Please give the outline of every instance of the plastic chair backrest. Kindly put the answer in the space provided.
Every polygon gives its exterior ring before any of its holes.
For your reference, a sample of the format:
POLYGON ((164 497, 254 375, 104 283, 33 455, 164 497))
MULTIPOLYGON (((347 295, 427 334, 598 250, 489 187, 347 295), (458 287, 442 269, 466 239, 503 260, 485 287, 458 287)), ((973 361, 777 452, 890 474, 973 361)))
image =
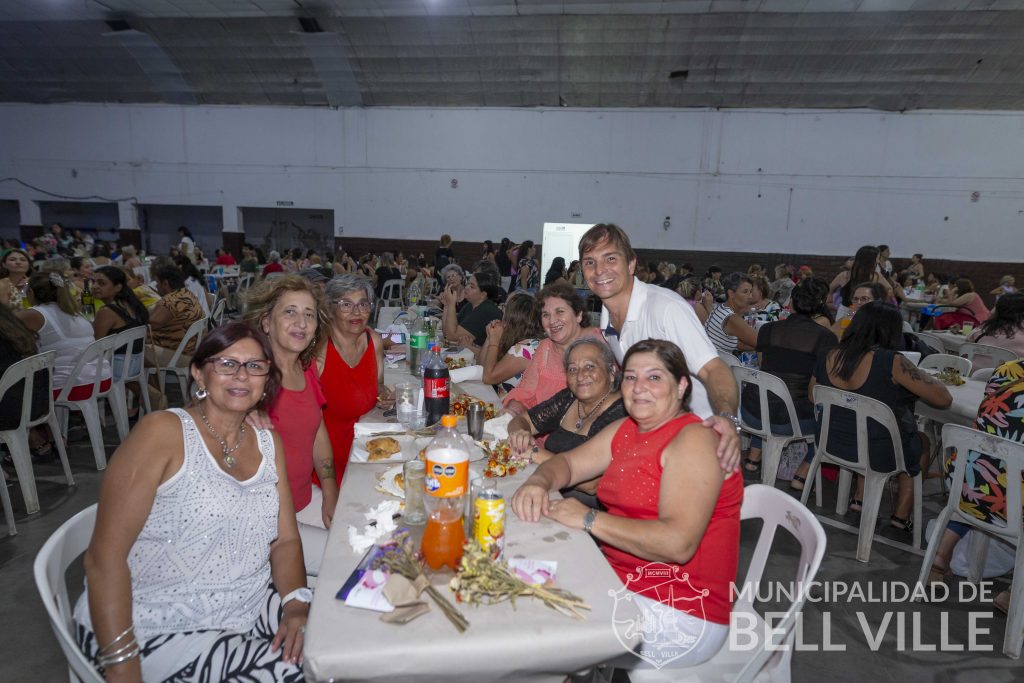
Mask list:
POLYGON ((53 411, 53 394, 52 389, 53 363, 56 355, 56 351, 48 351, 24 359, 8 367, 0 379, 0 399, 4 396, 8 390, 19 382, 24 381, 22 399, 21 413, 17 429, 26 429, 32 426, 46 422, 53 411), (38 371, 46 371, 48 377, 46 394, 49 404, 49 410, 35 421, 31 419, 32 406, 34 391, 35 376, 38 371))
POLYGON ((68 396, 73 389, 81 384, 78 380, 85 368, 93 362, 96 368, 92 382, 93 389, 89 396, 89 400, 104 396, 109 392, 109 388, 105 391, 101 390, 101 385, 103 381, 111 379, 113 370, 113 356, 118 344, 118 335, 111 335, 92 342, 84 350, 69 375, 56 400, 57 404, 68 402, 68 396))
POLYGON ((43 545, 34 562, 34 573, 35 581, 52 628, 62 651, 74 676, 87 683, 103 683, 103 679, 78 647, 76 641, 72 616, 72 609, 67 590, 65 575, 68 568, 88 547, 95 523, 97 505, 94 504, 81 511, 59 527, 43 545))
POLYGON ((749 383, 757 386, 762 428, 759 430, 749 426, 743 419, 743 414, 740 410, 742 429, 760 436, 767 436, 770 432, 770 420, 764 417, 770 415, 769 408, 769 393, 775 396, 784 402, 793 436, 804 436, 801 430, 793 401, 788 387, 782 379, 772 374, 759 370, 742 366, 732 366, 731 370, 742 392, 743 383, 749 383))
POLYGON ((243 293, 247 291, 250 287, 253 281, 253 275, 249 273, 242 276, 239 281, 238 286, 238 292, 243 293))
POLYGON ((208 318, 202 318, 191 325, 186 332, 168 363, 166 367, 175 368, 192 338, 196 338, 196 348, 201 341, 208 322, 208 318))
POLYGON ((1016 543, 1022 532, 1022 509, 1021 478, 1024 467, 1024 444, 961 425, 947 424, 942 428, 942 446, 945 451, 944 455, 947 459, 954 448, 957 455, 949 489, 950 493, 949 505, 953 507, 953 518, 977 528, 985 532, 1016 543), (970 451, 983 454, 1002 461, 1006 472, 1005 503, 1004 510, 1007 522, 1006 526, 993 524, 961 510, 960 503, 970 459, 968 455, 970 451))
POLYGON ((877 400, 833 387, 818 384, 814 389, 814 402, 821 410, 819 421, 821 427, 816 449, 824 455, 829 455, 832 459, 850 462, 864 471, 872 470, 869 457, 868 420, 872 420, 888 431, 893 445, 894 459, 894 469, 881 474, 889 474, 897 472, 906 472, 899 429, 894 414, 889 406, 877 400), (829 452, 827 448, 829 438, 833 409, 845 409, 854 411, 856 423, 857 461, 850 461, 829 452))
POLYGON ((937 369, 941 371, 948 367, 958 370, 962 377, 969 377, 971 373, 973 364, 971 360, 963 357, 950 354, 941 353, 939 354, 933 354, 922 359, 919 365, 920 369, 937 369))
POLYGON ((124 354, 125 358, 122 367, 122 376, 113 378, 117 381, 123 383, 138 380, 145 377, 144 356, 144 343, 147 331, 145 326, 140 325, 118 333, 114 355, 124 354), (137 356, 139 371, 130 375, 130 370, 134 363, 137 356), (139 351, 134 351, 137 341, 139 342, 139 351))
MULTIPOLYGON (((757 588, 761 581, 776 533, 782 527, 800 542, 800 555, 793 584, 795 594, 781 621, 774 623, 768 638, 775 647, 787 643, 792 649, 797 618, 806 600, 826 550, 826 536, 823 527, 810 510, 796 499, 772 487, 758 484, 745 487, 740 520, 763 519, 763 525, 737 600, 750 604, 756 602, 758 593, 757 588)), ((776 652, 766 643, 746 665, 735 680, 740 681, 752 680, 776 652)))
POLYGON ((222 324, 227 302, 223 297, 218 300, 210 314, 210 323, 213 328, 220 326, 222 324))
POLYGON ((920 340, 936 351, 941 353, 945 353, 946 346, 940 337, 926 332, 917 332, 913 334, 920 340))
POLYGON ((742 367, 742 365, 737 357, 730 353, 719 351, 718 355, 728 366, 733 367, 742 367))
POLYGON ((383 286, 380 301, 382 306, 402 306, 402 301, 404 285, 404 280, 398 279, 386 280, 383 286))
POLYGON ((1013 361, 1017 359, 1017 355, 1013 352, 1004 348, 981 343, 967 342, 960 346, 960 355, 966 359, 974 362, 975 356, 979 356, 983 358, 988 358, 991 362, 978 363, 978 365, 997 367, 1007 362, 1013 361))

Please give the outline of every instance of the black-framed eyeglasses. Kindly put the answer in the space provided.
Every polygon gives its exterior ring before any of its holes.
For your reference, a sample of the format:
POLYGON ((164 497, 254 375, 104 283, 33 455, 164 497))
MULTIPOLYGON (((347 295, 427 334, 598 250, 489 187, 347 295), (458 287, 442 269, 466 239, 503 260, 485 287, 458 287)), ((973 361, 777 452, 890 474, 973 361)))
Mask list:
POLYGON ((228 376, 235 376, 243 366, 248 375, 257 376, 265 376, 269 374, 272 364, 270 360, 257 360, 255 359, 242 362, 232 358, 222 357, 211 357, 206 362, 212 366, 216 374, 228 376))

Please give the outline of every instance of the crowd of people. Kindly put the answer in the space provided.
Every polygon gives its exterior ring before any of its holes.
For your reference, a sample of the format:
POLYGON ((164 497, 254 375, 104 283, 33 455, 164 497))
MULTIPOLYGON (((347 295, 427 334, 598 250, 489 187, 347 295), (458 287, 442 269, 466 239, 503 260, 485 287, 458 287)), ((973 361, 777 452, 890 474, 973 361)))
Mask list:
MULTIPOLYGON (((678 601, 705 590, 703 619, 669 603, 671 630, 654 623, 643 638, 654 643, 664 630, 699 636, 699 645, 673 664, 686 667, 712 657, 725 640, 739 553, 739 518, 744 472, 761 468, 760 440, 741 453, 738 420, 782 430, 790 426, 777 402, 765 417, 756 396, 739 392, 727 359, 741 356, 785 380, 804 433, 817 428, 812 389, 820 383, 885 401, 896 413, 906 463, 890 525, 910 531, 910 481, 929 448, 913 417, 914 402, 949 405, 950 392, 899 354, 908 345, 902 303, 932 297, 927 323, 940 328, 946 315, 978 323, 972 340, 1024 351, 1024 298, 1010 277, 1000 280, 992 313, 969 279, 928 273, 919 254, 900 272, 894 272, 888 247, 865 246, 828 282, 807 267, 776 266, 771 280, 759 265, 732 274, 712 265, 701 278, 689 264, 640 263, 624 229, 598 223, 581 238, 577 260, 555 259, 543 274, 533 242, 487 241, 468 270, 458 263, 450 235, 442 235, 434 255, 318 253, 308 249, 262 251, 246 243, 238 262, 222 247, 211 265, 185 227, 171 254, 143 262, 134 250, 84 243, 56 226, 29 251, 13 245, 0 254, 0 369, 39 351, 56 350, 54 387, 120 376, 125 361, 70 378, 67 369, 94 339, 147 324, 146 364, 166 365, 193 324, 208 317, 212 302, 202 271, 224 265, 255 276, 238 320, 219 326, 180 357, 191 375, 185 407, 143 416, 112 458, 102 486, 96 529, 86 557, 87 591, 74 610, 79 644, 110 680, 195 679, 202 670, 214 679, 300 680, 302 646, 310 598, 305 576, 317 575, 359 418, 394 401, 384 379, 384 354, 389 343, 373 326, 374 304, 390 280, 403 281, 406 300, 433 308, 447 337, 473 353, 484 381, 496 387, 508 416, 509 446, 539 465, 511 499, 512 511, 527 522, 545 516, 591 533, 623 582, 640 563, 657 561, 681 568, 690 580, 672 580, 678 601), (592 320, 590 302, 600 303, 600 316, 592 320)), ((833 426, 832 452, 854 458, 855 428, 841 419, 833 426)), ((893 445, 872 431, 878 468, 891 468, 893 445)), ((1024 371, 1001 368, 994 374, 991 395, 1024 371)), ((650 584, 633 583, 640 605, 660 600, 650 584)), ((790 485, 804 488, 812 449, 790 485)), ((1024 389, 1007 400, 1024 403, 1024 389)))

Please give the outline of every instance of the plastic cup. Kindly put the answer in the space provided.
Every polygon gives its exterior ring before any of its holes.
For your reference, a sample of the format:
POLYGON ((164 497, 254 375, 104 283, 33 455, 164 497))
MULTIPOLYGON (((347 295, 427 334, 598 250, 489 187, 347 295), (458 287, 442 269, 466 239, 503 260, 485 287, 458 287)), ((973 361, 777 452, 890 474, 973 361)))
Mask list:
POLYGON ((403 470, 405 497, 405 506, 403 514, 403 520, 405 524, 416 525, 423 524, 427 518, 424 501, 425 463, 416 457, 404 463, 403 470))

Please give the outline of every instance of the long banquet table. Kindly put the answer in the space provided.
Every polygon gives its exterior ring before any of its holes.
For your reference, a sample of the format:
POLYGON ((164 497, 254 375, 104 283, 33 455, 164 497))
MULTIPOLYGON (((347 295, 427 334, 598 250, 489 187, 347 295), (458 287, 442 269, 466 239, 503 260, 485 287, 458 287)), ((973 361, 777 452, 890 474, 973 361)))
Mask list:
MULTIPOLYGON (((614 595, 623 586, 591 538, 582 531, 572 530, 546 519, 534 524, 519 521, 509 509, 506 520, 506 556, 558 561, 556 585, 582 597, 592 608, 585 620, 576 620, 553 611, 534 599, 519 599, 514 608, 508 603, 490 606, 459 605, 471 626, 460 635, 434 605, 429 613, 403 626, 380 622, 378 613, 346 606, 334 597, 362 558, 347 542, 347 526, 365 526, 364 512, 389 497, 375 490, 376 476, 394 464, 350 463, 346 470, 311 609, 304 652, 306 679, 313 681, 561 681, 568 674, 617 657, 626 651, 613 631, 614 595)), ((496 481, 507 501, 527 476, 526 472, 496 481)), ((476 382, 460 385, 464 391, 484 400, 497 401, 492 388, 476 382)), ((384 376, 389 385, 412 378, 404 369, 388 369, 384 376)), ((451 596, 446 586, 453 574, 445 572, 432 576, 432 583, 451 596)), ((631 608, 621 603, 617 618, 631 618, 631 608)), ((375 410, 368 419, 380 421, 380 414, 375 410)))
POLYGON ((973 427, 979 406, 983 398, 986 382, 978 380, 967 379, 964 384, 957 386, 946 385, 953 399, 951 406, 945 409, 939 409, 928 405, 922 401, 917 402, 915 411, 917 415, 933 420, 941 424, 952 423, 973 427))

